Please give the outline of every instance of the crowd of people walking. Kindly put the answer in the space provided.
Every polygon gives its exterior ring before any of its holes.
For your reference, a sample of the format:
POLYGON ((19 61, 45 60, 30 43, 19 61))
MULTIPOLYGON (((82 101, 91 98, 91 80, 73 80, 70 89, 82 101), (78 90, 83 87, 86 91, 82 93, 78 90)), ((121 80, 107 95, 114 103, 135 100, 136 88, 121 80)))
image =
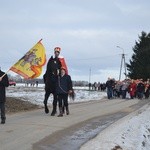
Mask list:
POLYGON ((148 78, 145 82, 143 79, 135 79, 137 80, 130 79, 126 79, 122 81, 116 81, 116 80, 109 77, 106 83, 107 93, 107 95, 108 99, 117 98, 128 99, 126 98, 131 99, 137 98, 140 99, 148 99, 150 94, 150 81, 148 78))

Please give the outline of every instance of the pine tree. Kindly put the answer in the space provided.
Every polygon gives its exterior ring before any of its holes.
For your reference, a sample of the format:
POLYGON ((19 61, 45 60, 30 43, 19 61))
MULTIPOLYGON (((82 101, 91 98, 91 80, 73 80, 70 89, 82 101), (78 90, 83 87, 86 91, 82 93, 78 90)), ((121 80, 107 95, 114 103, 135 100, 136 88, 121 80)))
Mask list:
POLYGON ((147 34, 147 33, 143 31, 139 37, 139 41, 137 43, 137 40, 133 49, 133 53, 134 52, 131 59, 130 60, 128 65, 127 63, 128 77, 129 77, 133 79, 139 79, 141 78, 145 80, 149 78, 150 78, 150 33, 147 34))

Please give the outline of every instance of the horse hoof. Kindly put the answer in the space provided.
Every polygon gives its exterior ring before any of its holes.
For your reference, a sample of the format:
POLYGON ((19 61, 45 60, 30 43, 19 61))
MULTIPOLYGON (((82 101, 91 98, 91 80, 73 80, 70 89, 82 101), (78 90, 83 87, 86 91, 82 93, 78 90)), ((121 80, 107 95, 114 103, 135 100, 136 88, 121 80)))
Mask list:
POLYGON ((63 114, 60 114, 56 117, 63 117, 63 114))
POLYGON ((45 113, 48 114, 49 113, 49 109, 47 108, 45 108, 45 113))
POLYGON ((52 111, 51 116, 55 116, 56 112, 54 111, 52 111))
POLYGON ((55 116, 55 113, 51 113, 51 116, 55 116))

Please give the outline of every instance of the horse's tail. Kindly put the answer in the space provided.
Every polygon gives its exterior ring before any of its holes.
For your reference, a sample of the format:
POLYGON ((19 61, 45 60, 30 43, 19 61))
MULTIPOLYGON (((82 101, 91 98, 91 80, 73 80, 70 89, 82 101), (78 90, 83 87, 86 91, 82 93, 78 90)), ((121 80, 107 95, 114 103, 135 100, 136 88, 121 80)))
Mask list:
POLYGON ((69 98, 73 100, 74 101, 75 100, 75 96, 76 96, 74 91, 73 88, 71 93, 69 93, 69 98))

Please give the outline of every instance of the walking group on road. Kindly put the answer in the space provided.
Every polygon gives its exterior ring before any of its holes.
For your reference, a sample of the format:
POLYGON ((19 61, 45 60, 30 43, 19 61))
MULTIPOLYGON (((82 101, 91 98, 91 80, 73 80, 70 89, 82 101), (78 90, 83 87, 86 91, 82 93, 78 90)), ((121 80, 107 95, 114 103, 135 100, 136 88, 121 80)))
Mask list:
POLYGON ((141 99, 139 100, 146 98, 144 99, 148 99, 150 94, 150 80, 148 79, 145 81, 142 80, 144 79, 135 79, 137 80, 130 79, 126 79, 122 81, 116 81, 116 80, 109 77, 106 83, 107 93, 107 98, 110 99, 117 98, 128 99, 132 99, 136 98, 141 99))

